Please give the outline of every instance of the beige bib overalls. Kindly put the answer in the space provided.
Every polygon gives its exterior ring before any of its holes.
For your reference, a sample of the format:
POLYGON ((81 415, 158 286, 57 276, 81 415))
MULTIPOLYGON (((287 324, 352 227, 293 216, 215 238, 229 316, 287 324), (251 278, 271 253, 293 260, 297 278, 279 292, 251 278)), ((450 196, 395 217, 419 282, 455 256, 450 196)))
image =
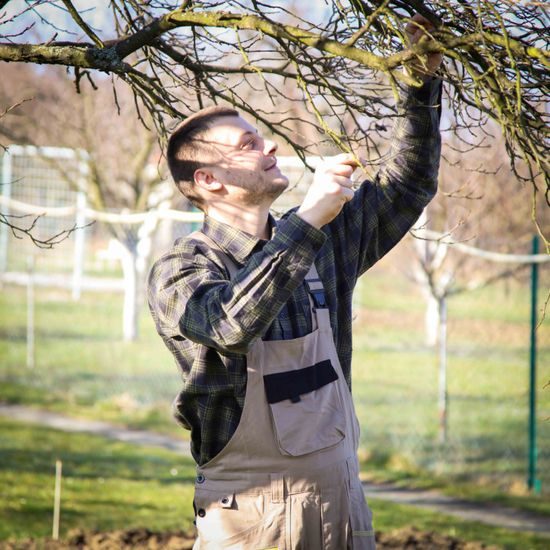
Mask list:
MULTIPOLYGON (((314 331, 303 337, 290 340, 267 341, 257 340, 247 355, 247 385, 244 407, 238 429, 221 452, 197 470, 194 504, 198 534, 193 550, 259 550, 272 549, 333 550, 358 549, 373 550, 375 546, 372 518, 358 476, 357 452, 359 429, 350 392, 345 380, 336 351, 322 284, 313 264, 306 278, 311 301, 314 331)), ((211 239, 201 233, 194 234, 220 252, 227 269, 233 274, 236 267, 211 239)))

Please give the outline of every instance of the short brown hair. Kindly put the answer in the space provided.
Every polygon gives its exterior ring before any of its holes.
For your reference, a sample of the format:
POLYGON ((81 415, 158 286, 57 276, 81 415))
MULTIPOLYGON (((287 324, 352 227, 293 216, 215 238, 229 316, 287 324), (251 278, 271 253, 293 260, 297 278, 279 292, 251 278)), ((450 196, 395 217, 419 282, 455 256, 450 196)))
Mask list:
POLYGON ((206 107, 191 115, 178 125, 168 140, 167 160, 170 171, 178 189, 197 207, 204 211, 204 202, 195 189, 194 182, 194 172, 211 163, 205 160, 215 156, 215 150, 203 139, 204 134, 212 125, 216 118, 228 116, 236 116, 240 115, 235 109, 221 106, 206 107))

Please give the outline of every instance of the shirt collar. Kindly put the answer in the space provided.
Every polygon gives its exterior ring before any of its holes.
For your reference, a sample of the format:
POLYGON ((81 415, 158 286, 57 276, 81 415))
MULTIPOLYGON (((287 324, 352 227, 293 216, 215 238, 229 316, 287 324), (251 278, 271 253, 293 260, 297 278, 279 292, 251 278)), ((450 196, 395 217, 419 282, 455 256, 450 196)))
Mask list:
MULTIPOLYGON (((259 243, 265 244, 267 241, 256 237, 246 232, 226 224, 206 215, 204 221, 202 231, 219 245, 221 249, 235 259, 239 263, 243 265, 259 243)), ((270 226, 272 238, 276 231, 277 223, 271 214, 269 214, 268 222, 270 226)))

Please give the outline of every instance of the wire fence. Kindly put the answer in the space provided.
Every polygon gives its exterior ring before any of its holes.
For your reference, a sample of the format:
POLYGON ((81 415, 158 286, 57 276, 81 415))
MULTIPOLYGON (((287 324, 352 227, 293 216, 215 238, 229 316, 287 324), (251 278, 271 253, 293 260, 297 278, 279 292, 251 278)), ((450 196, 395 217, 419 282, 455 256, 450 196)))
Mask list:
MULTIPOLYGON (((399 266, 390 268, 386 265, 377 268, 363 279, 355 335, 354 364, 354 394, 363 429, 362 444, 365 454, 376 467, 407 471, 423 470, 459 481, 470 481, 516 493, 526 494, 529 474, 529 457, 533 444, 537 449, 537 479, 544 494, 550 493, 550 387, 550 332, 546 320, 537 329, 537 375, 535 381, 537 440, 531 443, 529 437, 530 387, 530 287, 523 283, 501 281, 489 287, 449 298, 448 303, 446 365, 447 429, 445 440, 441 438, 440 368, 441 360, 439 349, 425 345, 425 303, 417 288, 398 276, 399 266)), ((550 282, 546 269, 537 293, 540 306, 546 299, 550 282)))
MULTIPOLYGON (((440 350, 426 343, 425 323, 426 302, 420 290, 405 274, 411 262, 412 246, 405 241, 361 279, 355 295, 353 394, 362 429, 360 456, 365 460, 365 470, 422 471, 459 481, 464 480, 525 494, 529 463, 529 369, 531 288, 528 278, 501 281, 448 299, 446 345, 447 438, 440 439, 440 350)), ((174 236, 185 234, 200 220, 200 215, 159 208, 143 214, 84 212, 86 220, 97 219, 96 227, 87 229, 81 298, 71 300, 72 278, 55 278, 57 272, 47 257, 52 251, 34 251, 34 276, 27 274, 27 248, 9 243, 9 265, 26 267, 4 271, 0 302, 0 401, 25 404, 164 432, 186 439, 187 435, 171 418, 170 404, 179 389, 180 379, 172 359, 157 335, 143 302, 139 315, 140 337, 135 343, 124 342, 121 322, 124 286, 117 250, 109 250, 109 241, 94 242, 93 235, 106 235, 106 223, 143 224, 157 218, 148 263, 165 250, 174 236), (29 354, 29 324, 33 324, 33 351, 29 354)), ((537 429, 537 475, 543 494, 550 494, 550 341, 550 323, 545 319, 537 329, 538 371, 535 382, 537 429)), ((498 258, 510 261, 539 262, 538 320, 550 289, 549 257, 518 249, 516 257, 498 258)), ((86 207, 67 197, 32 203, 38 210, 58 214, 52 208, 72 208, 71 216, 86 207)), ((32 207, 12 192, 9 207, 22 212, 32 207)), ((73 265, 75 254, 64 252, 66 263, 73 265)), ((70 235, 65 250, 74 249, 74 235, 70 235)), ((459 248, 456 254, 479 253, 459 248)), ((5 194, 1 208, 9 204, 5 194)))

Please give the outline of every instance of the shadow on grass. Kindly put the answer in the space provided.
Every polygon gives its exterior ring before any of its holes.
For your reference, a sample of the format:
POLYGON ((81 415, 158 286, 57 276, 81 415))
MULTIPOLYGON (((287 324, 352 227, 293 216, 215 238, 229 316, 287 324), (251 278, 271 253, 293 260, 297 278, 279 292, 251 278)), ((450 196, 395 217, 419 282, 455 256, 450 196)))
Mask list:
POLYGON ((118 330, 114 332, 110 331, 103 333, 88 333, 77 331, 74 332, 57 330, 45 330, 43 329, 36 333, 36 339, 42 338, 52 340, 70 340, 88 342, 97 342, 101 341, 108 342, 121 342, 122 340, 118 330))
MULTIPOLYGON (((9 537, 13 539, 23 539, 29 537, 30 532, 36 536, 51 536, 52 530, 52 507, 26 505, 21 510, 10 510, 5 507, 2 511, 2 518, 4 525, 0 527, 0 538, 4 538, 9 537)), ((76 516, 69 511, 63 510, 63 520, 76 516)))

